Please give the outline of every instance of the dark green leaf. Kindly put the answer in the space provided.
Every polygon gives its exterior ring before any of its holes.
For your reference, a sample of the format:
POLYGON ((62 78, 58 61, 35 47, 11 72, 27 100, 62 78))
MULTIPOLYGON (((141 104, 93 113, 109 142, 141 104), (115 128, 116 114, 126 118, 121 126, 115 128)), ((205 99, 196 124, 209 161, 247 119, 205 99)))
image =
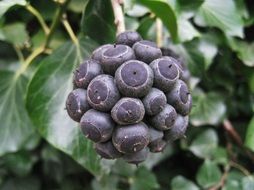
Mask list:
POLYGON ((246 134, 245 145, 253 151, 254 151, 254 117, 253 117, 250 122, 248 126, 247 132, 246 134))
POLYGON ((196 179, 198 183, 198 184, 204 188, 208 188, 216 184, 220 181, 221 175, 222 175, 220 170, 218 166, 213 162, 212 162, 209 160, 205 160, 204 162, 199 169, 197 173, 196 179))
POLYGON ((51 55, 42 61, 29 86, 27 98, 27 108, 32 119, 37 129, 44 138, 55 147, 61 150, 69 155, 93 174, 98 175, 101 173, 102 169, 99 158, 94 151, 92 142, 86 139, 81 132, 79 126, 68 117, 66 110, 64 110, 65 106, 65 102, 68 94, 72 89, 72 73, 79 63, 80 63, 81 59, 89 57, 92 51, 96 48, 96 44, 91 39, 85 39, 80 41, 80 48, 78 48, 74 45, 70 43, 65 44, 51 55))
POLYGON ((155 15, 161 19, 163 23, 170 33, 173 40, 174 41, 176 42, 178 39, 177 32, 178 34, 177 22, 175 13, 172 8, 167 2, 160 0, 137 0, 137 2, 149 8, 155 15))
POLYGON ((1 125, 0 130, 0 137, 1 141, 0 148, 0 156, 6 153, 10 152, 14 152, 24 147, 28 139, 34 135, 34 129, 26 111, 25 106, 24 98, 26 91, 28 80, 24 75, 17 76, 14 72, 8 71, 0 71, 0 121, 1 125))
POLYGON ((131 184, 130 190, 139 190, 143 189, 148 190, 158 189, 159 187, 159 185, 155 176, 153 173, 144 167, 139 167, 134 177, 129 179, 130 181, 130 186, 131 184))
POLYGON ((243 22, 238 12, 234 1, 232 0, 225 0, 222 2, 219 0, 206 0, 201 6, 199 10, 199 12, 195 19, 195 21, 198 25, 205 26, 212 26, 220 28, 225 33, 230 36, 234 36, 243 37, 243 22))
POLYGON ((174 190, 199 190, 199 189, 195 184, 195 183, 189 180, 182 176, 177 176, 173 178, 171 182, 171 189, 174 190))
POLYGON ((220 122, 221 122, 224 116, 226 111, 226 107, 221 96, 217 94, 213 93, 210 93, 206 94, 197 90, 196 89, 193 93, 193 105, 195 105, 192 110, 191 113, 191 123, 195 126, 199 126, 208 124, 212 125, 216 125, 220 122))
POLYGON ((0 19, 6 11, 13 6, 16 5, 24 6, 26 3, 26 1, 24 0, 4 0, 0 1, 0 19))
POLYGON ((116 31, 114 21, 114 17, 110 0, 103 0, 105 1, 97 0, 90 0, 87 5, 83 14, 82 20, 81 23, 81 27, 84 34, 89 36, 90 37, 94 40, 100 43, 112 43, 115 41, 115 37, 116 31))
POLYGON ((215 151, 218 145, 218 137, 216 132, 212 129, 209 129, 199 134, 198 135, 192 142, 189 148, 196 156, 203 158, 211 158, 211 157, 215 151))
POLYGON ((182 11, 195 11, 201 6, 204 1, 205 0, 197 0, 193 1, 185 0, 177 0, 179 7, 182 11))

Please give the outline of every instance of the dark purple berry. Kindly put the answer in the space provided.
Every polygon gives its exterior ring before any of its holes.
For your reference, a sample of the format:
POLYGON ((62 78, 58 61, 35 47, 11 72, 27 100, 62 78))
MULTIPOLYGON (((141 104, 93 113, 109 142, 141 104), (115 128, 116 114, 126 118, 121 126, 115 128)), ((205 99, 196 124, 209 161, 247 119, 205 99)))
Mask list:
POLYGON ((118 67, 124 63, 124 62, 135 59, 135 55, 133 50, 128 46, 124 45, 113 45, 115 46, 108 47, 106 51, 103 52, 101 62, 102 67, 104 72, 108 74, 114 75, 114 74, 118 67))
POLYGON ((101 66, 98 61, 91 59, 87 59, 89 60, 84 61, 74 73, 74 83, 76 87, 80 88, 84 88, 86 89, 88 85, 91 81, 94 78, 99 75, 103 73, 101 66))
POLYGON ((156 153, 161 152, 163 152, 167 145, 167 142, 166 141, 162 139, 157 139, 159 140, 156 140, 150 143, 149 146, 150 152, 156 153))
POLYGON ((166 104, 166 105, 162 111, 156 115, 150 118, 150 124, 154 127, 160 130, 167 130, 171 128, 174 123, 177 116, 177 114, 174 108, 170 105, 166 104))
POLYGON ((154 60, 160 58, 162 56, 162 52, 161 51, 154 42, 149 41, 145 40, 141 40, 143 41, 136 42, 133 46, 133 49, 135 53, 137 59, 144 62, 149 64, 150 63, 154 60))
POLYGON ((112 134, 115 124, 112 119, 110 115, 106 113, 97 111, 93 109, 89 109, 82 117, 80 123, 82 132, 86 137, 95 142, 105 142, 107 141, 111 138, 112 134))
POLYGON ((116 41, 117 44, 122 44, 127 45, 131 47, 133 46, 133 44, 137 42, 142 40, 141 35, 140 37, 139 33, 132 31, 128 31, 121 33, 117 36, 116 41))
POLYGON ((66 109, 68 114, 74 121, 79 122, 81 118, 86 111, 90 109, 90 107, 87 100, 87 91, 83 89, 78 89, 80 88, 73 90, 68 96, 66 102, 66 109))
POLYGON ((147 147, 137 152, 129 154, 125 154, 123 157, 123 159, 127 162, 131 164, 133 164, 137 165, 146 160, 147 157, 149 152, 149 150, 147 147))
POLYGON ((123 126, 118 126, 114 132, 113 135, 112 140, 114 145, 119 152, 126 153, 131 153, 138 152, 149 144, 149 130, 145 123, 141 122, 141 123, 131 125, 123 126))
POLYGON ((111 44, 107 44, 103 45, 94 50, 92 54, 91 58, 100 62, 101 62, 102 58, 102 55, 108 48, 114 46, 111 44))
POLYGON ((120 95, 116 86, 114 80, 112 76, 103 74, 96 77, 92 80, 88 86, 87 91, 87 95, 89 104, 95 109, 101 111, 107 111, 111 110, 111 109, 120 98, 120 95))
POLYGON ((118 151, 117 150, 113 145, 111 140, 103 143, 96 143, 95 145, 95 149, 98 154, 103 158, 108 159, 113 159, 120 158, 122 155, 123 154, 118 151))
POLYGON ((119 100, 112 109, 111 111, 111 115, 115 122, 119 124, 120 125, 126 125, 131 124, 138 123, 143 119, 145 112, 144 106, 141 100, 134 98, 123 98, 119 100))
POLYGON ((165 94, 160 90, 156 88, 151 88, 148 94, 144 97, 142 101, 144 105, 145 109, 147 115, 155 115, 162 111, 167 102, 167 100, 165 94))
POLYGON ((176 140, 180 138, 184 137, 184 135, 187 129, 188 125, 189 118, 188 116, 184 116, 178 115, 174 124, 171 129, 164 131, 164 139, 169 142, 176 140))
POLYGON ((115 76, 117 86, 120 92, 124 95, 130 97, 142 97, 146 95, 149 91, 151 88, 153 84, 153 74, 152 70, 148 65, 143 62, 135 60, 131 60, 131 61, 126 62, 117 69, 115 76))
POLYGON ((178 62, 174 59, 169 59, 164 57, 153 61, 150 65, 154 73, 154 86, 160 89, 165 92, 167 92, 171 90, 178 79, 179 79, 180 73, 179 67, 176 62, 178 62))
POLYGON ((185 116, 185 115, 189 114, 192 106, 192 98, 189 91, 187 86, 186 83, 181 80, 178 80, 175 85, 173 89, 167 94, 167 100, 169 104, 175 107, 176 111, 180 114, 185 116))

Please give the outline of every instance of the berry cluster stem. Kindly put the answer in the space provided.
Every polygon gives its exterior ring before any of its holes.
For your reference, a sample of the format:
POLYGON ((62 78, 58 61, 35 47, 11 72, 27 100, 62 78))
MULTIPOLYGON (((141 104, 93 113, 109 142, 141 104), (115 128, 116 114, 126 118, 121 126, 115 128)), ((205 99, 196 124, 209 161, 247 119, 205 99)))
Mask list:
POLYGON ((121 33, 125 31, 125 26, 124 15, 122 10, 122 6, 121 6, 123 3, 123 1, 119 0, 111 0, 111 2, 115 18, 115 22, 117 29, 117 34, 121 33))

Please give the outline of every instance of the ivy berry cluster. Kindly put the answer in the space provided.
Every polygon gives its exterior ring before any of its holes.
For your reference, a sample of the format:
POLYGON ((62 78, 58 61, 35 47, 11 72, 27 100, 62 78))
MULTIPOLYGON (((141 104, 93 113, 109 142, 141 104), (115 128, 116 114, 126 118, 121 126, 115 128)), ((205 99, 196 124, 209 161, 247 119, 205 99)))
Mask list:
POLYGON ((73 79, 74 89, 68 96, 66 103, 66 108, 69 115, 73 120, 80 123, 81 130, 86 137, 95 143, 95 150, 102 158, 109 159, 123 158, 127 163, 138 164, 144 161, 147 157, 149 151, 153 153, 162 152, 168 143, 184 136, 188 123, 188 115, 190 112, 192 104, 192 98, 186 83, 189 77, 188 70, 181 60, 168 49, 159 49, 154 42, 143 40, 137 32, 131 31, 121 33, 117 36, 115 44, 109 44, 103 45, 93 51, 90 59, 85 60, 75 71, 73 79))

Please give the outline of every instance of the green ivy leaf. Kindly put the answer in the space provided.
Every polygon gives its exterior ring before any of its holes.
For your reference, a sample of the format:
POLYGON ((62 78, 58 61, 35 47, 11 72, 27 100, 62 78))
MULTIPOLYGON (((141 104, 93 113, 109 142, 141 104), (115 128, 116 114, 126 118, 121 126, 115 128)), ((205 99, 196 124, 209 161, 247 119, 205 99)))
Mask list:
POLYGON ((15 72, 7 71, 0 71, 0 100, 1 104, 0 105, 0 121, 1 125, 0 130, 0 137, 1 141, 0 146, 0 156, 6 153, 15 152, 20 149, 25 148, 25 143, 26 145, 28 139, 35 135, 32 124, 27 113, 25 106, 24 98, 26 90, 28 84, 28 80, 24 75, 16 76, 15 72))
POLYGON ((198 190, 201 188, 198 188, 196 184, 182 176, 177 176, 173 178, 171 182, 171 189, 174 190, 198 190))
POLYGON ((248 126, 246 134, 245 145, 253 151, 254 151, 254 118, 253 116, 248 126))
POLYGON ((178 33, 177 22, 175 13, 170 5, 166 2, 162 0, 137 0, 137 2, 145 6, 151 10, 155 15, 161 19, 165 26, 168 30, 169 31, 174 42, 176 42, 178 38, 177 33, 178 33))
POLYGON ((107 43, 111 43, 115 41, 115 37, 116 29, 114 22, 114 17, 110 0, 90 0, 87 5, 83 14, 81 24, 81 28, 83 33, 93 39, 99 43, 103 44, 107 43))
POLYGON ((196 89, 193 93, 193 105, 195 105, 192 109, 191 114, 191 118, 190 120, 193 126, 199 126, 208 124, 212 125, 216 125, 220 122, 221 122, 224 116, 226 111, 226 107, 223 101, 221 96, 215 93, 210 93, 206 94, 197 90, 196 89))
POLYGON ((155 175, 150 171, 144 167, 140 167, 137 171, 134 177, 129 179, 130 181, 130 186, 131 184, 130 190, 138 190, 142 189, 149 190, 157 189, 159 188, 159 184, 158 183, 155 175))
POLYGON ((64 110, 65 106, 65 102, 69 92, 72 90, 72 73, 79 63, 80 63, 81 59, 89 57, 92 51, 96 48, 96 44, 91 39, 81 39, 79 48, 70 42, 66 43, 59 49, 42 61, 29 86, 27 98, 27 108, 30 116, 40 134, 51 144, 55 147, 61 150, 75 159, 79 163, 91 172, 92 174, 97 175, 101 174, 102 168, 100 164, 100 160, 93 148, 93 143, 85 138, 77 124, 68 117, 66 110, 64 110))
POLYGON ((220 170, 218 166, 213 162, 209 160, 205 160, 204 162, 199 169, 197 173, 196 179, 199 185, 203 187, 204 188, 208 188, 216 184, 220 181, 221 175, 222 175, 220 170))
POLYGON ((242 178, 241 182, 242 186, 242 190, 249 190, 254 189, 254 176, 247 176, 243 178, 242 178))
POLYGON ((189 148, 196 156, 203 158, 211 158, 218 145, 218 137, 216 132, 212 129, 207 129, 201 133, 196 137, 194 139, 191 144, 189 148))
POLYGON ((242 190, 241 183, 241 181, 244 176, 243 174, 235 170, 233 170, 228 173, 227 178, 225 182, 225 184, 222 189, 223 190, 242 190))
POLYGON ((228 35, 231 36, 235 36, 242 37, 244 36, 243 31, 243 22, 241 17, 237 9, 234 1, 232 0, 224 0, 223 2, 219 0, 206 0, 201 6, 198 13, 195 18, 195 22, 199 25, 204 26, 208 26, 217 27, 219 28, 228 35))
POLYGON ((28 42, 29 37, 27 31, 26 32, 26 27, 24 23, 11 23, 13 24, 6 25, 2 28, 3 34, 5 38, 5 40, 18 46, 22 46, 27 40, 28 42))
POLYGON ((0 1, 0 19, 4 13, 5 14, 6 11, 10 8, 15 5, 25 6, 26 5, 26 1, 24 0, 4 0, 0 1))

